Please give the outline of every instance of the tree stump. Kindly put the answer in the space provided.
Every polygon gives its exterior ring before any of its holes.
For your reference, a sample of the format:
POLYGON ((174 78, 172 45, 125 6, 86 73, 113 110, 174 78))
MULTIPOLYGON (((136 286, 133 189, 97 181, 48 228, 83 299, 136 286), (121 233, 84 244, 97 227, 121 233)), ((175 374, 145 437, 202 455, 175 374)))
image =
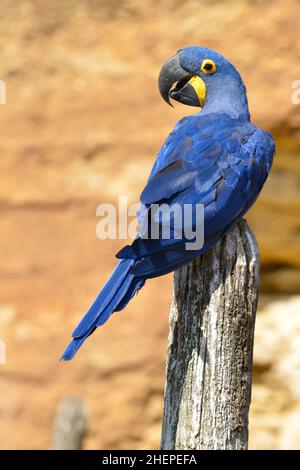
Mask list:
POLYGON ((210 449, 248 449, 248 416, 251 397, 254 329, 258 296, 259 276, 259 255, 255 238, 245 220, 240 220, 215 247, 189 264, 175 272, 173 298, 170 316, 170 326, 168 346, 161 449, 210 449))

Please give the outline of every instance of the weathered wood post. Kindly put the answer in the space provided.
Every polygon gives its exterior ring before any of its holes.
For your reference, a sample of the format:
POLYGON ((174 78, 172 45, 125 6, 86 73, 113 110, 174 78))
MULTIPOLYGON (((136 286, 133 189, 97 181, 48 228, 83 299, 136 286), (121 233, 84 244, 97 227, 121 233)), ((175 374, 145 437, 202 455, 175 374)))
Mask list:
POLYGON ((61 402, 59 406, 54 420, 52 442, 52 450, 81 450, 88 424, 88 412, 84 402, 80 397, 72 396, 66 396, 61 402))
POLYGON ((163 423, 161 449, 247 449, 248 441, 248 415, 251 398, 253 343, 259 280, 259 256, 256 241, 245 220, 241 220, 216 247, 184 267, 175 272, 173 299, 170 316, 170 327, 167 360, 163 423))

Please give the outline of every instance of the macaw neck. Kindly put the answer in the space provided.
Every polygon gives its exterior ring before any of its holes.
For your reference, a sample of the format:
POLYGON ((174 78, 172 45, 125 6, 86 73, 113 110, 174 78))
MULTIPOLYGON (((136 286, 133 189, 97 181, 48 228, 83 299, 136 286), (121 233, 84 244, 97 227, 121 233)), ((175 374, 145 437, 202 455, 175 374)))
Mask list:
POLYGON ((246 93, 246 89, 241 79, 229 76, 222 76, 218 77, 215 77, 213 81, 208 81, 206 84, 206 97, 204 106, 201 112, 201 115, 216 113, 226 113, 235 118, 243 116, 250 118, 249 114, 247 97, 246 93))

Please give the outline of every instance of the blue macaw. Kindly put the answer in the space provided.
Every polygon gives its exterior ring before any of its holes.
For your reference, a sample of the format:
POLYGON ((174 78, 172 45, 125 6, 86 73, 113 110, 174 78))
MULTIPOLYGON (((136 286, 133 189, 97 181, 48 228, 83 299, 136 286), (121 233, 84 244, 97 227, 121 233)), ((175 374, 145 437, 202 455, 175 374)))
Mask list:
MULTIPOLYGON (((271 168, 275 147, 271 134, 251 124, 245 87, 238 72, 230 62, 217 52, 205 47, 188 47, 180 50, 164 64, 159 74, 158 85, 162 97, 170 104, 170 98, 185 104, 202 108, 199 113, 181 119, 168 137, 158 154, 146 186, 141 195, 142 210, 139 216, 140 228, 149 220, 151 205, 178 204, 182 208, 186 203, 195 206, 200 203, 204 205, 204 242, 201 249, 186 250, 186 237, 166 239, 162 237, 151 239, 142 236, 142 228, 131 246, 126 246, 116 256, 121 260, 73 333, 73 338, 61 358, 67 360, 71 359, 85 340, 100 326, 106 322, 113 312, 122 310, 145 283, 146 279, 163 275, 177 269, 214 246, 224 235, 252 206, 259 194, 271 168)), ((192 225, 196 224, 193 211, 192 225)))

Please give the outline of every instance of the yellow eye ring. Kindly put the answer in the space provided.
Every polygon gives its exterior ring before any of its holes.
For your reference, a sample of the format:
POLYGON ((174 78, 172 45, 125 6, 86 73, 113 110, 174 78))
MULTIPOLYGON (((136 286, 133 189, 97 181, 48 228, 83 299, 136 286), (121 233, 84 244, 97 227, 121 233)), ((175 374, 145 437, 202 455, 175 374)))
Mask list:
POLYGON ((201 69, 200 69, 202 73, 210 75, 211 74, 215 73, 217 69, 216 65, 214 61, 209 59, 204 59, 201 65, 201 69))

